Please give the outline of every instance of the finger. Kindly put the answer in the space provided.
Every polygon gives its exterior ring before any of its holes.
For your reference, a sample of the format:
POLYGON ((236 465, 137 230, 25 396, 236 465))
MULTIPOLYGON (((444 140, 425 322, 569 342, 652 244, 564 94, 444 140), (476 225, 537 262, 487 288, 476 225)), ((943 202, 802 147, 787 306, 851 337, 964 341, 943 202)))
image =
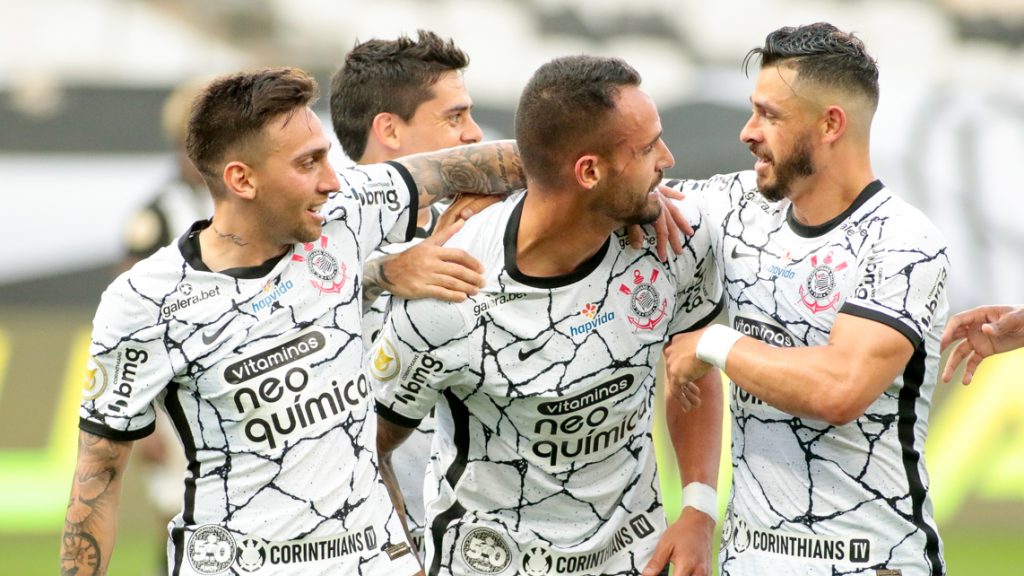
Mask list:
POLYGON ((482 277, 475 273, 464 268, 456 266, 451 267, 434 273, 427 282, 428 285, 439 286, 451 290, 456 290, 468 295, 473 295, 478 293, 483 282, 482 277))
POLYGON ((461 291, 448 289, 442 286, 437 285, 423 286, 423 298, 432 298, 449 302, 459 303, 465 301, 467 297, 466 293, 461 291))
POLYGON ((660 262, 667 262, 668 258, 666 245, 668 238, 668 233, 667 216, 663 210, 662 213, 654 223, 656 242, 656 251, 660 262))
POLYGON ((659 542, 654 553, 642 572, 643 576, 657 576, 666 566, 671 556, 671 547, 659 542))
POLYGON ((460 248, 440 248, 437 252, 437 257, 446 263, 455 264, 461 268, 473 273, 474 280, 473 283, 483 287, 483 277, 479 275, 483 274, 483 264, 468 252, 460 248))
POLYGON ((442 226, 439 220, 439 225, 434 231, 432 235, 422 241, 421 244, 441 246, 463 227, 465 220, 457 220, 450 224, 442 226))
POLYGON ((688 236, 692 236, 695 232, 687 219, 686 219, 681 210, 674 202, 665 201, 664 203, 667 207, 669 215, 680 230, 688 236))
MULTIPOLYGON (((683 247, 680 235, 680 230, 674 218, 666 218, 666 222, 668 230, 668 237, 670 245, 677 256, 683 253, 683 247)), ((676 208, 668 202, 662 201, 663 206, 670 211, 676 208)))
POLYGON ((971 351, 971 347, 968 340, 964 340, 954 347, 947 360, 946 370, 945 370, 943 375, 944 381, 948 382, 952 378, 953 372, 957 369, 960 364, 968 355, 971 351), (947 371, 948 373, 948 380, 947 377, 947 371))
POLYGON ((972 381, 975 373, 983 358, 983 357, 975 351, 970 354, 967 360, 963 378, 962 381, 963 385, 969 385, 972 381))
POLYGON ((634 224, 627 227, 627 231, 631 248, 638 250, 643 247, 643 243, 644 233, 642 227, 634 224))
POLYGON ((671 198, 677 200, 682 200, 686 198, 686 195, 682 192, 673 188, 667 186, 663 184, 660 184, 656 187, 661 195, 667 198, 671 198))
POLYGON ((966 336, 966 330, 963 318, 960 314, 949 320, 943 333, 940 344, 940 350, 944 350, 953 342, 966 336))

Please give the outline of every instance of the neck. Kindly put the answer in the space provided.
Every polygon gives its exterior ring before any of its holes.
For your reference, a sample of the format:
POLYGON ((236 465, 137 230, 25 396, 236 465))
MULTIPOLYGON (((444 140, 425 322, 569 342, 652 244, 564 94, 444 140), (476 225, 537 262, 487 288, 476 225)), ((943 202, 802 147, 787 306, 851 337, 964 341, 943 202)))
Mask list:
POLYGON ((583 202, 579 201, 581 194, 574 191, 549 191, 531 185, 525 198, 517 241, 516 263, 520 271, 529 276, 542 277, 560 276, 571 273, 600 250, 609 237, 621 225, 604 216, 588 211, 583 202))
POLYGON ((823 162, 817 166, 817 172, 793 185, 789 197, 793 205, 793 215, 800 223, 810 226, 820 225, 833 219, 846 210, 856 199, 867 185, 876 179, 866 154, 858 160, 843 162, 834 159, 830 162, 823 162))
POLYGON ((276 242, 258 232, 258 227, 250 223, 252 219, 238 217, 219 205, 215 209, 211 225, 200 232, 199 239, 203 262, 210 270, 215 272, 233 268, 258 266, 270 259, 280 255, 290 246, 276 242))

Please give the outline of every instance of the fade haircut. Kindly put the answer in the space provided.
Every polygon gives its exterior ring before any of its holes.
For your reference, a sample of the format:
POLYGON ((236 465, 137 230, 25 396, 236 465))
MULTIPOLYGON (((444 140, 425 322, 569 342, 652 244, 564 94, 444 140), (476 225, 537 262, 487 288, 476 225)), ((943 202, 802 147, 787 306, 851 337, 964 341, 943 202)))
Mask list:
POLYGON ((187 131, 186 150, 189 157, 201 173, 214 195, 223 192, 221 172, 228 154, 241 148, 258 145, 263 128, 280 115, 290 113, 313 104, 318 96, 318 87, 314 78, 301 69, 283 67, 244 72, 215 78, 197 98, 193 105, 187 131))
POLYGON ((404 35, 394 40, 373 39, 356 45, 347 55, 343 65, 334 75, 331 82, 330 109, 333 128, 343 150, 350 159, 357 161, 364 155, 373 120, 379 114, 385 112, 394 114, 407 122, 411 120, 419 106, 435 96, 433 87, 443 73, 465 69, 469 63, 469 56, 456 46, 451 39, 445 40, 433 32, 418 29, 418 38, 414 40, 404 35))
POLYGON ((868 54, 863 42, 853 34, 841 31, 829 23, 820 22, 798 27, 784 27, 772 32, 766 37, 764 46, 754 48, 748 52, 743 62, 744 72, 748 70, 750 62, 756 57, 760 58, 762 68, 772 66, 786 66, 798 72, 798 81, 809 81, 824 87, 837 88, 848 93, 859 94, 868 98, 874 108, 879 100, 878 70, 876 60, 868 54))
POLYGON ((521 96, 515 117, 515 134, 525 172, 540 184, 551 186, 559 184, 561 172, 566 166, 566 156, 591 152, 606 155, 613 149, 606 130, 607 119, 615 111, 617 98, 623 86, 640 86, 641 78, 637 71, 621 59, 583 55, 575 55, 555 59, 541 66, 530 79, 521 96))

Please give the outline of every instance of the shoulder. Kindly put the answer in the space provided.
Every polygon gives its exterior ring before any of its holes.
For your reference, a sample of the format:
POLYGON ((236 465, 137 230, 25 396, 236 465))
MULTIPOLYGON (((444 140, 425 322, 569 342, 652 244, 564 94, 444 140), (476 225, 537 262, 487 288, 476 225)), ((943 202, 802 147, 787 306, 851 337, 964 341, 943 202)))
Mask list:
POLYGON ((393 298, 391 308, 388 314, 400 337, 410 342, 417 348, 442 346, 464 335, 470 327, 468 320, 471 316, 474 303, 472 298, 460 303, 454 303, 428 298, 410 300, 393 298))
POLYGON ((866 211, 862 220, 874 221, 880 224, 879 240, 885 245, 894 249, 901 247, 911 250, 923 250, 933 254, 946 251, 948 244, 944 233, 919 209, 896 195, 889 188, 884 188, 875 209, 866 211))
POLYGON ((757 192, 756 175, 753 171, 748 170, 732 173, 715 175, 705 179, 668 179, 663 183, 667 186, 685 193, 698 193, 702 194, 728 191, 733 192, 757 192))

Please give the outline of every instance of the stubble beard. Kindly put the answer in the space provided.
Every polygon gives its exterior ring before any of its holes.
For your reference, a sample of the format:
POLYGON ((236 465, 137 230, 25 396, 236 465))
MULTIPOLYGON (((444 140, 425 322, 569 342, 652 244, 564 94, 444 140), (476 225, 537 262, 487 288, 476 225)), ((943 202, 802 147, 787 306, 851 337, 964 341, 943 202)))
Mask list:
POLYGON ((816 168, 813 159, 811 146, 805 141, 795 147, 791 155, 780 163, 774 163, 774 181, 762 183, 759 177, 758 188, 760 193, 767 200, 771 202, 777 202, 789 196, 792 184, 800 178, 808 177, 816 173, 816 168))

